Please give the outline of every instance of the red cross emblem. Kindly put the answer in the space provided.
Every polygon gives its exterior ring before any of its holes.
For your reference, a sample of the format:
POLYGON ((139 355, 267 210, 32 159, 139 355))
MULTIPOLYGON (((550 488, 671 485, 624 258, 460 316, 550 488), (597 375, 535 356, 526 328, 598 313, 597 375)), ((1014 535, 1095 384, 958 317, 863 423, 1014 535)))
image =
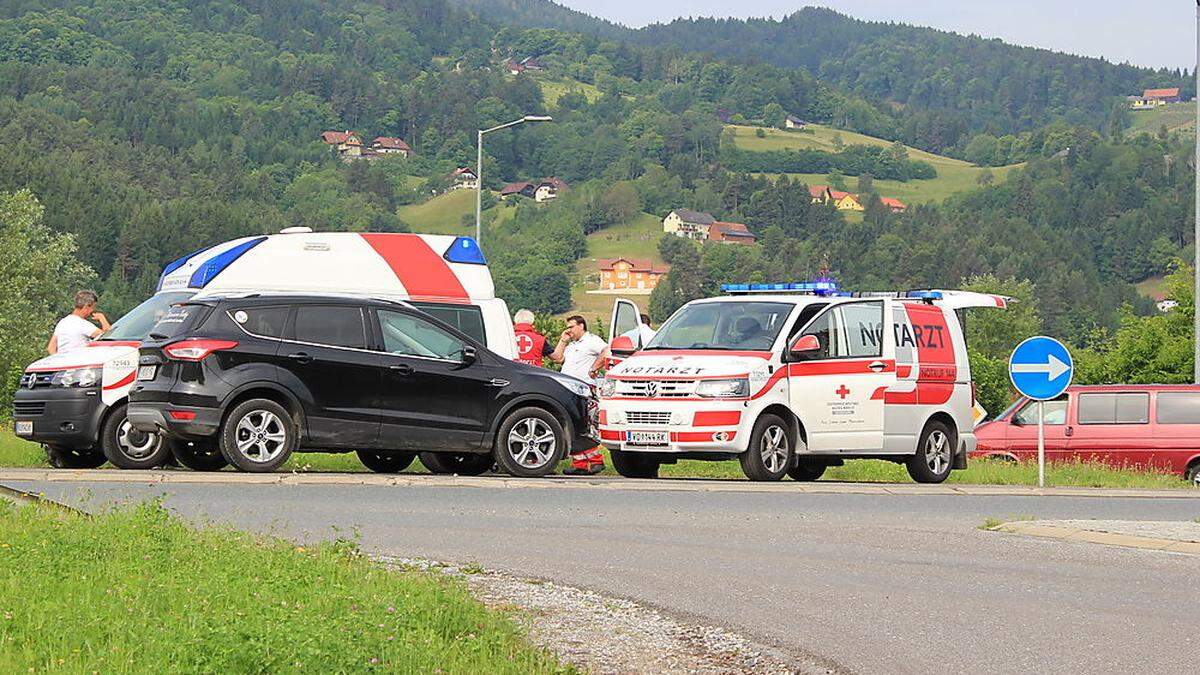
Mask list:
POLYGON ((533 339, 527 335, 522 334, 517 336, 516 339, 519 353, 524 354, 532 350, 533 348, 533 339))
POLYGON ((834 392, 843 400, 845 400, 847 396, 851 391, 843 384, 834 392))

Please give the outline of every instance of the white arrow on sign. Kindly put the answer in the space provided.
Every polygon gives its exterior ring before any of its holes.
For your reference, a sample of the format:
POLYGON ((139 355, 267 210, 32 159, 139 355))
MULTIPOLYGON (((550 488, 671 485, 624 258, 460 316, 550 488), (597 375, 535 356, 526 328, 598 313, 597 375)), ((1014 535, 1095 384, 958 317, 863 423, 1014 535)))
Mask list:
POLYGON ((1053 355, 1047 355, 1048 362, 1044 363, 1013 363, 1011 367, 1013 373, 1045 373, 1050 381, 1055 380, 1070 369, 1068 365, 1053 355))

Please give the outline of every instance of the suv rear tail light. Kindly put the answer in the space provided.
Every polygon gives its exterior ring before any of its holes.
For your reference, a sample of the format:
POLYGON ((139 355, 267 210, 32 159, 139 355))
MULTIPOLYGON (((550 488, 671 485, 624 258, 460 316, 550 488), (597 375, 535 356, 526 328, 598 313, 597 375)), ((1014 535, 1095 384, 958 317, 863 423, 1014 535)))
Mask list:
POLYGON ((167 357, 175 360, 188 361, 199 361, 215 351, 231 349, 238 345, 238 341, 224 340, 190 339, 166 345, 163 350, 167 357))

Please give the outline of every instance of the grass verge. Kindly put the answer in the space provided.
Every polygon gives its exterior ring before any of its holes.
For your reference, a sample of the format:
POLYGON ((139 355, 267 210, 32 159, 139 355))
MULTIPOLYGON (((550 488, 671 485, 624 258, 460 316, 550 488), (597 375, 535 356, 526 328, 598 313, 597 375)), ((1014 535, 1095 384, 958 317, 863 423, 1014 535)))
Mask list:
POLYGON ((56 670, 75 672, 270 672, 310 670, 324 672, 558 672, 564 669, 550 656, 529 646, 514 623, 477 603, 459 583, 418 571, 392 572, 365 560, 350 541, 339 541, 305 547, 221 528, 193 529, 152 503, 125 508, 90 519, 37 506, 14 506, 0 499, 0 670, 6 672, 56 670))

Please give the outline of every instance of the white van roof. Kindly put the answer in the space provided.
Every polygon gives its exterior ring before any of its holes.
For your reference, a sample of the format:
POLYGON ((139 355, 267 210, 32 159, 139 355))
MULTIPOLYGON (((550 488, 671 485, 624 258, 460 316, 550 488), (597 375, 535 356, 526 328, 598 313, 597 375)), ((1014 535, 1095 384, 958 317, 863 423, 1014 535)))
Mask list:
POLYGON ((165 267, 157 291, 195 289, 202 295, 259 291, 296 292, 332 292, 390 298, 463 303, 495 299, 494 286, 488 266, 474 238, 402 233, 357 233, 339 232, 315 233, 303 228, 289 228, 285 233, 240 238, 219 244, 176 260, 165 267))

